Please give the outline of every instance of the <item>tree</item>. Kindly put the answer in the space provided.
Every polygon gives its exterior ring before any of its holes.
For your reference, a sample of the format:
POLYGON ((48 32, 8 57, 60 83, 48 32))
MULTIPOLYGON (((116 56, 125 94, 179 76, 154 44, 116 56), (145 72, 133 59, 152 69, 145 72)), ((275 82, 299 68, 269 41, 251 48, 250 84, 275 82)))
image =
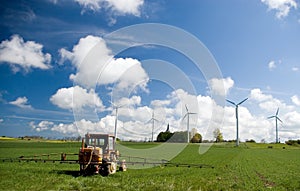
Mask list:
POLYGON ((215 142, 222 142, 223 140, 223 136, 219 128, 216 128, 213 133, 215 140, 215 142))
POLYGON ((166 142, 167 141, 172 137, 173 133, 169 132, 160 132, 157 137, 157 142, 166 142))
POLYGON ((197 133, 195 133, 195 134, 191 140, 192 143, 201 143, 202 142, 202 138, 201 134, 197 133))

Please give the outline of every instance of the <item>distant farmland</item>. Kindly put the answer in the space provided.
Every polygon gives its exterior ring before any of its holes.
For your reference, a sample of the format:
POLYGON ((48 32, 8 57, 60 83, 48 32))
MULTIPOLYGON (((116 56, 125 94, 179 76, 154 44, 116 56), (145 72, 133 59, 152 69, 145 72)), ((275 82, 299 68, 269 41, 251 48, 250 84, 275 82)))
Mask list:
MULTIPOLYGON (((33 162, 0 162, 0 190, 112 190, 222 190, 300 190, 300 148, 281 144, 272 145, 268 144, 259 144, 251 143, 243 144, 238 148, 234 147, 234 143, 230 144, 226 144, 214 145, 209 151, 202 155, 198 154, 199 145, 190 144, 183 152, 171 161, 175 163, 181 163, 206 164, 211 165, 215 168, 162 167, 158 167, 136 170, 130 169, 126 172, 118 172, 108 177, 94 176, 83 177, 78 174, 79 166, 75 164, 68 164, 33 162), (267 148, 271 146, 274 148, 267 148)), ((0 158, 12 158, 22 156, 38 154, 68 152, 73 153, 77 153, 80 146, 79 142, 67 142, 63 143, 8 140, 2 140, 0 143, 0 158)), ((147 143, 128 143, 128 146, 138 148, 148 148, 156 145, 147 143)))

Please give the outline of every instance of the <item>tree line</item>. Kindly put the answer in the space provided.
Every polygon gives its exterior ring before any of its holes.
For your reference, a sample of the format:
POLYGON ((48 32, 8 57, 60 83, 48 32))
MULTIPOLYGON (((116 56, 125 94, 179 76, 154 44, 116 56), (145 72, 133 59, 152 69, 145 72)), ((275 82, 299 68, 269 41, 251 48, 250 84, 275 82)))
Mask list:
MULTIPOLYGON (((169 142, 187 142, 187 137, 188 139, 187 132, 188 131, 184 131, 170 132, 168 127, 167 130, 158 134, 156 141, 159 142, 164 142, 168 141, 169 142)), ((198 143, 207 142, 211 142, 211 141, 206 140, 202 140, 202 135, 199 133, 197 131, 194 127, 190 133, 189 131, 189 135, 190 139, 189 142, 192 143, 198 143)), ((224 141, 223 136, 220 130, 220 129, 216 128, 213 133, 214 134, 214 138, 215 140, 213 142, 222 142, 224 141)))

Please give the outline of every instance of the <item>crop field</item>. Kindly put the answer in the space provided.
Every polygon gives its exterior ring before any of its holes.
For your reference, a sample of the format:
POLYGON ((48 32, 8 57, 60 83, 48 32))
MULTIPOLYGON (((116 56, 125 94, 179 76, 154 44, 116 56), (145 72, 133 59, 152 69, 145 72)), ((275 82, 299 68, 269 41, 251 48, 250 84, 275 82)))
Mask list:
MULTIPOLYGON (((99 175, 89 176, 79 176, 79 165, 75 164, 64 164, 48 162, 4 162, 0 161, 0 190, 158 190, 257 190, 300 190, 300 148, 298 147, 281 144, 272 145, 274 148, 268 148, 269 144, 257 144, 253 143, 241 144, 239 148, 234 147, 234 144, 226 144, 214 145, 203 155, 198 154, 199 145, 195 144, 190 144, 176 157, 171 161, 175 163, 204 164, 213 166, 215 168, 175 167, 161 166, 145 169, 129 169, 125 172, 118 172, 107 177, 103 177, 99 175)), ((80 142, 48 142, 12 140, 0 140, 0 158, 13 158, 21 156, 28 156, 38 154, 60 153, 62 152, 77 153, 80 146, 80 142)), ((121 143, 130 147, 142 149, 156 146, 156 144, 150 143, 121 143)))

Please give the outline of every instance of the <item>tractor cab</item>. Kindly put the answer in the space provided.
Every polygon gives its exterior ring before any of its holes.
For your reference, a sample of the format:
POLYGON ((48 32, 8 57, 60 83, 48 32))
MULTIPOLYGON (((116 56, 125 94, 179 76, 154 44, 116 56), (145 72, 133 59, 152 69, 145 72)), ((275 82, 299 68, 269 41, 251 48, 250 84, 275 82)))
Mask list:
POLYGON ((115 138, 113 135, 105 134, 89 134, 89 133, 85 135, 85 147, 88 148, 89 148, 93 147, 98 148, 96 147, 101 148, 103 154, 107 154, 115 151, 115 138))

